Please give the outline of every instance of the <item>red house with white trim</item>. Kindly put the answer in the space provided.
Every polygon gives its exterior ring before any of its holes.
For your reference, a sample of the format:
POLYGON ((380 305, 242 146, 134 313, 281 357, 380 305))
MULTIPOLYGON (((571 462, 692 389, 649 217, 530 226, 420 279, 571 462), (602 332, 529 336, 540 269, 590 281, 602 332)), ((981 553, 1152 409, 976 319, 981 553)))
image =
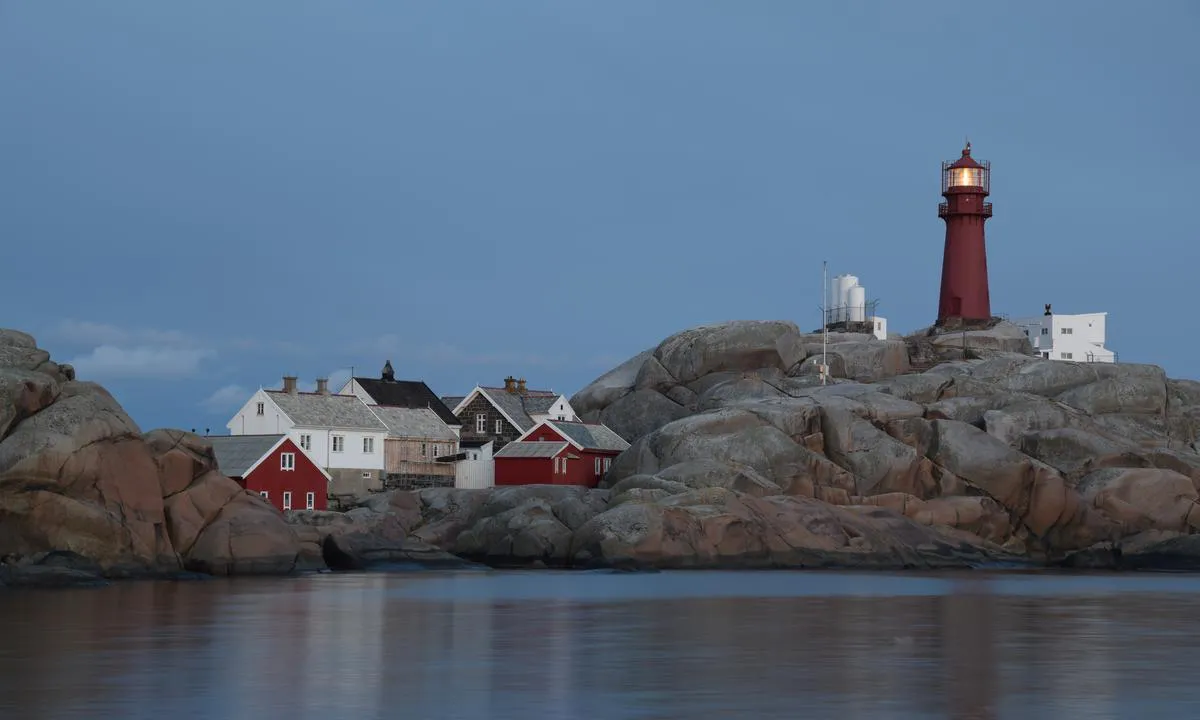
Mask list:
POLYGON ((629 443, 605 425, 545 419, 536 424, 515 441, 507 444, 494 455, 496 485, 524 485, 531 484, 576 485, 595 488, 611 465, 612 459, 629 447, 629 443))
POLYGON ((279 510, 326 510, 328 505, 328 485, 332 477, 286 435, 237 435, 208 437, 212 444, 220 472, 234 480, 245 489, 260 494, 279 510))

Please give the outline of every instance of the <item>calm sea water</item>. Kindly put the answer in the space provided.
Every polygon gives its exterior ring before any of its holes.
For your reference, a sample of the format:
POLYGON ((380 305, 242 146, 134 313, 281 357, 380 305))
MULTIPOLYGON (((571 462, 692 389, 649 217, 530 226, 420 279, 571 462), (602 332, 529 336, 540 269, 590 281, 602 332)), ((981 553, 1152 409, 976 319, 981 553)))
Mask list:
POLYGON ((1076 576, 959 573, 939 576, 800 572, 673 572, 654 574, 540 572, 329 574, 289 579, 252 579, 181 583, 127 583, 99 589, 0 592, 0 718, 369 720, 376 718, 656 719, 661 718, 1038 718, 1200 718, 1200 686, 1192 671, 1199 640, 1200 577, 1164 575, 1076 576))

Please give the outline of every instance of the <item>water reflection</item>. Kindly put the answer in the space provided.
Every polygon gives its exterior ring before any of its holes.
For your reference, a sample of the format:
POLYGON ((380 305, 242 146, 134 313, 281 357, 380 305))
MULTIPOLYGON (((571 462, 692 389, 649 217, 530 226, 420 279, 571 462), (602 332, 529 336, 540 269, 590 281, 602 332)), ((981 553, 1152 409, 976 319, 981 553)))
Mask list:
POLYGON ((1183 672, 1198 638, 1191 622, 1200 582, 1187 578, 934 577, 805 573, 666 573, 658 575, 476 574, 464 575, 325 575, 297 579, 123 584, 97 590, 0 593, 0 717, 27 718, 380 718, 558 718, 793 717, 818 718, 1143 718, 1191 716, 1200 694, 1183 672))

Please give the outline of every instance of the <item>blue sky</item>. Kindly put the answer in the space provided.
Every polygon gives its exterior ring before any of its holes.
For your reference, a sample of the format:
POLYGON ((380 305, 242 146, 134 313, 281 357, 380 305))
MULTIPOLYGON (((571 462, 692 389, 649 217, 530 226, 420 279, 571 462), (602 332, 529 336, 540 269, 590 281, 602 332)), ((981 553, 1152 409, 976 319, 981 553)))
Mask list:
POLYGON ((935 318, 944 227, 936 215, 939 162, 956 157, 967 134, 978 157, 992 161, 995 216, 987 225, 993 310, 1012 315, 1036 314, 1047 301, 1061 312, 1109 311, 1109 343, 1125 361, 1162 363, 1173 376, 1200 377, 1200 341, 1193 329, 1200 153, 1200 6, 1190 1, 1045 3, 548 0, 481 2, 243 0, 59 2, 0 2, 0 229, 8 265, 0 291, 0 325, 30 331, 58 358, 109 387, 142 426, 221 427, 248 392, 292 372, 306 380, 356 367, 371 375, 390 357, 400 377, 424 379, 443 395, 523 374, 531 385, 571 393, 620 360, 689 325, 732 319, 791 319, 810 329, 819 323, 820 263, 858 276, 896 331, 922 328, 935 318))

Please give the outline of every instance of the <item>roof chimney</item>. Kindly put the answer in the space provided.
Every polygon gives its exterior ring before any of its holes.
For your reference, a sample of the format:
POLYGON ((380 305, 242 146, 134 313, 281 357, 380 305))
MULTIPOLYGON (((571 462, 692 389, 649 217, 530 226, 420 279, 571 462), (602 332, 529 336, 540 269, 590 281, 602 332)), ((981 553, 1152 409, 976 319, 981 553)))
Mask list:
POLYGON ((328 378, 316 378, 316 393, 323 395, 329 395, 330 393, 328 386, 328 378))
POLYGON ((517 381, 517 392, 522 395, 527 394, 526 381, 523 377, 517 381))
POLYGON ((395 381, 395 375, 390 359, 386 361, 381 374, 381 379, 385 381, 395 381))
POLYGON ((283 378, 283 391, 289 394, 295 394, 298 392, 297 385, 297 377, 285 375, 283 378))
POLYGON ((504 390, 509 393, 516 393, 516 380, 512 375, 506 377, 504 381, 504 390))

